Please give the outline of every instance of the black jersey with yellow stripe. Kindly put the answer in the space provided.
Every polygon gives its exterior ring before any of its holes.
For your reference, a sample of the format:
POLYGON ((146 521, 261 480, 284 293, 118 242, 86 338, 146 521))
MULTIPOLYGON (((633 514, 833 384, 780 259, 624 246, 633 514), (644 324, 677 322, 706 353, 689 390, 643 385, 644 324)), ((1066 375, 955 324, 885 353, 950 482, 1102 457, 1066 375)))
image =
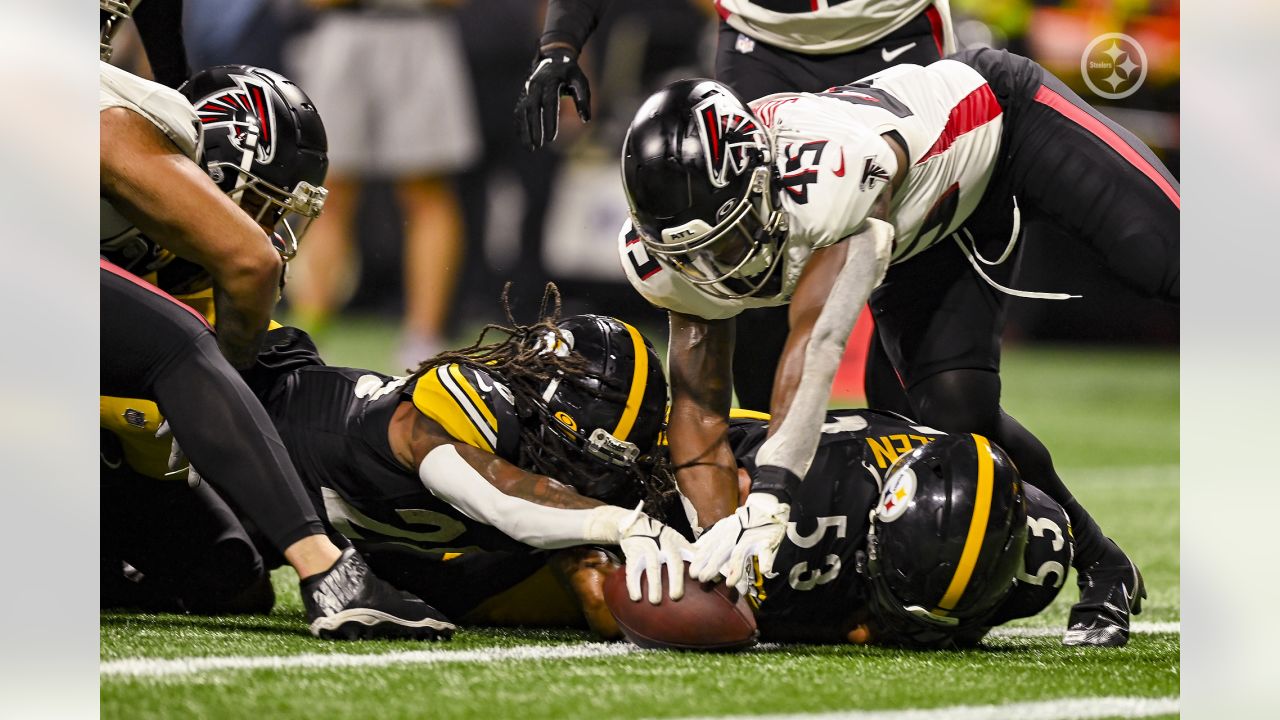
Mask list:
POLYGON ((526 550, 530 549, 490 526, 474 521, 424 488, 416 469, 405 468, 392 453, 387 431, 394 411, 403 402, 409 402, 459 440, 516 463, 521 429, 509 391, 485 372, 452 364, 435 368, 414 381, 361 369, 324 366, 306 334, 292 327, 268 333, 268 346, 247 378, 269 412, 309 493, 332 527, 355 543, 362 552, 396 551, 435 558, 482 550, 526 550))
MULTIPOLYGON (((869 514, 879 498, 881 478, 898 455, 944 434, 891 414, 867 410, 839 410, 828 415, 814 460, 793 501, 786 535, 776 556, 773 578, 757 578, 755 609, 763 640, 797 642, 842 642, 852 626, 851 618, 864 606, 867 589, 864 579, 855 570, 855 553, 864 546, 869 514)), ((729 436, 737 461, 754 476, 756 454, 767 437, 768 425, 766 420, 731 418, 729 436)))

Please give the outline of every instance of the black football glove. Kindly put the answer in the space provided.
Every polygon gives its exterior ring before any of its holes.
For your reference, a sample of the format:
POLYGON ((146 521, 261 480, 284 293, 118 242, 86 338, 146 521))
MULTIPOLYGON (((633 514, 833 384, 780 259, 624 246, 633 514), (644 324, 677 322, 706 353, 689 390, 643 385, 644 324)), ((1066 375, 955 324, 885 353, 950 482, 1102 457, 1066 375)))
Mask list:
POLYGON ((536 150, 555 139, 558 133, 559 100, 562 95, 573 98, 578 115, 584 123, 590 121, 590 91, 587 78, 577 63, 577 53, 568 48, 558 47, 544 51, 540 51, 515 110, 518 132, 523 143, 531 150, 536 150))

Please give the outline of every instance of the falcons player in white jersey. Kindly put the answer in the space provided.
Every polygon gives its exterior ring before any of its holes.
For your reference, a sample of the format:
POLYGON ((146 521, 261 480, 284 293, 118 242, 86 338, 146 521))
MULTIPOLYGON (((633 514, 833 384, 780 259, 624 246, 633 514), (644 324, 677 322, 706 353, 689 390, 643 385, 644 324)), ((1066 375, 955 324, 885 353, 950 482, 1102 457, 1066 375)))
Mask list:
POLYGON ((669 440, 681 488, 694 504, 703 528, 693 572, 704 580, 721 573, 734 583, 744 582, 749 559, 758 555, 760 572, 768 574, 789 513, 789 501, 810 466, 843 346, 860 308, 869 300, 880 336, 918 421, 947 432, 975 432, 992 438, 1069 513, 1075 533, 1081 602, 1074 607, 1064 643, 1111 646, 1127 643, 1129 618, 1145 592, 1136 566, 1099 528, 1058 477, 1045 446, 999 407, 999 336, 1009 295, 1041 295, 1011 289, 1021 214, 1055 223, 1097 252, 1112 271, 1143 293, 1177 302, 1179 184, 1140 141, 1100 115, 1036 63, 1009 53, 980 49, 923 67, 903 67, 819 94, 783 94, 764 97, 748 106, 727 87, 709 80, 682 80, 649 98, 636 115, 623 147, 623 177, 632 216, 619 237, 622 264, 634 288, 670 315, 669 359, 672 394, 669 440), (761 448, 751 495, 741 509, 733 506, 734 459, 726 440, 736 316, 748 308, 789 305, 790 330, 775 376, 769 441, 761 448))

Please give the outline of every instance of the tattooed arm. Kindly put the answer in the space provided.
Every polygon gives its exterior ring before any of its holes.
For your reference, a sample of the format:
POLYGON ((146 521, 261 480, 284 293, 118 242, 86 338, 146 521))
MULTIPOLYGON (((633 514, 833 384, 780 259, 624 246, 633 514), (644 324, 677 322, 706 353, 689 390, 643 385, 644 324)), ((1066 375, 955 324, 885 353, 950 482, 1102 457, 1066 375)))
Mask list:
POLYGON ((712 321, 672 312, 670 318, 669 363, 672 399, 668 433, 671 456, 680 489, 697 510, 699 526, 707 528, 719 519, 733 513, 738 503, 736 463, 728 439, 728 417, 732 394, 732 373, 731 364, 734 341, 734 319, 712 321))

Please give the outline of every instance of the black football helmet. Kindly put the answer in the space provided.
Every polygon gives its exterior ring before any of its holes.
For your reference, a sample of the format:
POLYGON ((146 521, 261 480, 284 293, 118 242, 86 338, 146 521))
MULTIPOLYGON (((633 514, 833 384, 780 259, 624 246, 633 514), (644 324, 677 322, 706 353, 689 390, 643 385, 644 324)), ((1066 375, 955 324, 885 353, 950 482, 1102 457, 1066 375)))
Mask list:
POLYGON ((731 299, 778 292, 781 285, 776 273, 782 261, 781 245, 786 233, 786 216, 778 207, 773 165, 774 151, 769 133, 733 89, 708 79, 684 79, 671 84, 648 99, 638 111, 627 132, 622 153, 623 182, 633 224, 649 252, 663 264, 681 274, 710 295, 731 299))
POLYGON ((661 363, 651 343, 632 326, 609 316, 579 315, 558 320, 556 337, 548 333, 543 342, 546 352, 577 355, 582 364, 577 372, 560 374, 536 390, 541 400, 530 419, 535 442, 523 444, 528 464, 538 472, 568 483, 584 495, 617 505, 639 501, 645 477, 655 459, 653 452, 663 425, 668 389, 661 363))
POLYGON ((1027 534, 1027 516, 1023 484, 1010 458, 999 448, 980 435, 956 435, 937 439, 899 458, 886 475, 879 502, 871 515, 865 555, 859 564, 870 583, 869 608, 880 635, 889 643, 920 647, 943 647, 954 643, 982 621, 1010 594, 1016 573, 1021 570, 1027 534))
POLYGON ((179 89, 194 105, 204 133, 202 164, 213 180, 263 226, 277 228, 277 247, 286 261, 292 258, 306 229, 322 210, 327 192, 322 186, 328 167, 326 132, 316 107, 297 85, 274 71, 243 65, 221 65, 197 72, 179 89))

